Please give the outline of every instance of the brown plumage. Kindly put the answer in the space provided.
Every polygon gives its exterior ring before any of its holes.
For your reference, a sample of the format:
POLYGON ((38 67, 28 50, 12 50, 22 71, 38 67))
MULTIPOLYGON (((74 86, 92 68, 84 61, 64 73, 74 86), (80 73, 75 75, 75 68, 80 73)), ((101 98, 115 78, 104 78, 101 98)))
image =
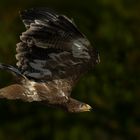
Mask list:
POLYGON ((27 30, 20 35, 21 42, 17 44, 16 52, 17 50, 16 59, 18 60, 17 64, 17 68, 9 65, 0 64, 0 69, 4 69, 14 73, 20 78, 20 82, 16 84, 0 89, 0 98, 15 99, 20 99, 24 101, 32 102, 33 101, 44 102, 49 105, 52 106, 60 107, 70 112, 79 112, 88 111, 92 108, 89 105, 76 100, 71 98, 70 95, 73 87, 77 82, 81 76, 96 65, 99 61, 99 55, 94 47, 92 47, 86 37, 79 31, 74 23, 70 19, 63 15, 59 15, 52 11, 45 8, 35 8, 27 10, 20 13, 22 19, 25 26, 27 30))

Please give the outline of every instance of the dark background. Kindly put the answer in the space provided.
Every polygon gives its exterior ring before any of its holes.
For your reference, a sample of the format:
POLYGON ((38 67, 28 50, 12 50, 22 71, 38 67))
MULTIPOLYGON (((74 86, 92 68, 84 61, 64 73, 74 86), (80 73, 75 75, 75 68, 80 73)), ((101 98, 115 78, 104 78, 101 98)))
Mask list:
MULTIPOLYGON (((16 43, 19 43, 19 35, 26 30, 20 19, 18 14, 19 10, 31 7, 48 7, 53 9, 74 19, 80 30, 88 37, 91 42, 100 52, 101 62, 96 68, 83 77, 73 91, 72 96, 82 101, 89 103, 93 107, 93 111, 86 113, 72 114, 64 112, 62 110, 50 108, 38 103, 25 103, 21 101, 16 101, 0 100, 0 140, 39 140, 37 139, 45 140, 93 140, 136 140, 140 139, 140 127, 138 123, 140 120, 140 66, 140 6, 140 0, 61 0, 25 0, 11 0, 0 0, 0 62, 15 65, 16 61, 14 56, 16 52, 15 51, 16 43)), ((11 83, 13 79, 12 75, 4 71, 0 71, 0 86, 1 88, 11 83)))

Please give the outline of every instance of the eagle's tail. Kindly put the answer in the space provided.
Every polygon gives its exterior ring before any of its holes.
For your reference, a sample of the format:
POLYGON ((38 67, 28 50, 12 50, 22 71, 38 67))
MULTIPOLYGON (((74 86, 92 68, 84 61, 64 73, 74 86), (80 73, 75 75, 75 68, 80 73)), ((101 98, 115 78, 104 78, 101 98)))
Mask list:
POLYGON ((18 84, 14 84, 9 86, 8 86, 1 89, 0 90, 0 99, 3 98, 12 100, 19 99, 26 101, 26 97, 27 98, 24 93, 25 93, 25 89, 26 90, 22 85, 18 84))
POLYGON ((19 76, 25 79, 25 76, 23 75, 22 74, 18 69, 10 65, 0 63, 0 69, 8 71, 17 75, 18 76, 19 76))

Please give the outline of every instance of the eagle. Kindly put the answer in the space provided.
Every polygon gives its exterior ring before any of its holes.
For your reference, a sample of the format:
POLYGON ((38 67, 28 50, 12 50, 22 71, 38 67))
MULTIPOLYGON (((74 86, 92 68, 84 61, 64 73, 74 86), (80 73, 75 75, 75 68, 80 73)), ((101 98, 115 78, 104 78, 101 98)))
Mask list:
POLYGON ((58 14, 54 11, 47 8, 33 8, 19 12, 20 16, 27 30, 20 35, 20 42, 16 46, 16 57, 17 61, 16 66, 7 65, 7 64, 0 63, 0 69, 8 71, 12 73, 17 77, 18 81, 16 83, 0 89, 0 98, 4 98, 12 100, 20 99, 20 100, 28 102, 33 102, 33 101, 45 103, 49 106, 61 108, 69 112, 82 112, 89 111, 93 108, 87 104, 77 100, 71 97, 71 93, 73 88, 76 84, 82 75, 88 72, 89 70, 94 68, 96 64, 100 62, 99 54, 96 48, 92 47, 89 41, 83 33, 81 33, 73 21, 64 15, 58 14))

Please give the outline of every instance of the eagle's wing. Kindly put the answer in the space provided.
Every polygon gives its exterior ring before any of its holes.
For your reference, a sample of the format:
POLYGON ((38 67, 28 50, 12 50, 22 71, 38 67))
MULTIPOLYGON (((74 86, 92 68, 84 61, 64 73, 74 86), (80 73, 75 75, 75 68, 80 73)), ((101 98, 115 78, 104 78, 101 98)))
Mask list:
MULTIPOLYGON (((72 76, 76 78, 78 74, 76 72, 80 73, 80 70, 88 69, 85 67, 83 68, 85 61, 89 61, 90 57, 88 52, 88 48, 90 44, 84 35, 80 32, 72 21, 66 17, 62 15, 57 15, 56 13, 44 8, 38 9, 32 9, 21 12, 21 17, 27 29, 20 37, 21 42, 17 44, 17 53, 16 57, 18 61, 17 65, 24 75, 32 79, 45 81, 54 79, 70 77, 72 76)), ((94 62, 98 59, 96 56, 94 62)))
POLYGON ((82 44, 83 42, 83 45, 89 45, 89 42, 85 37, 77 28, 72 22, 70 19, 65 16, 61 15, 57 15, 57 14, 45 8, 33 8, 35 9, 26 10, 22 12, 21 13, 21 18, 23 19, 23 23, 24 23, 27 29, 27 31, 22 34, 21 39, 23 42, 28 43, 29 46, 36 45, 37 47, 44 48, 55 48, 64 50, 69 51, 67 50, 71 51, 72 45, 76 40, 81 41, 82 44))

